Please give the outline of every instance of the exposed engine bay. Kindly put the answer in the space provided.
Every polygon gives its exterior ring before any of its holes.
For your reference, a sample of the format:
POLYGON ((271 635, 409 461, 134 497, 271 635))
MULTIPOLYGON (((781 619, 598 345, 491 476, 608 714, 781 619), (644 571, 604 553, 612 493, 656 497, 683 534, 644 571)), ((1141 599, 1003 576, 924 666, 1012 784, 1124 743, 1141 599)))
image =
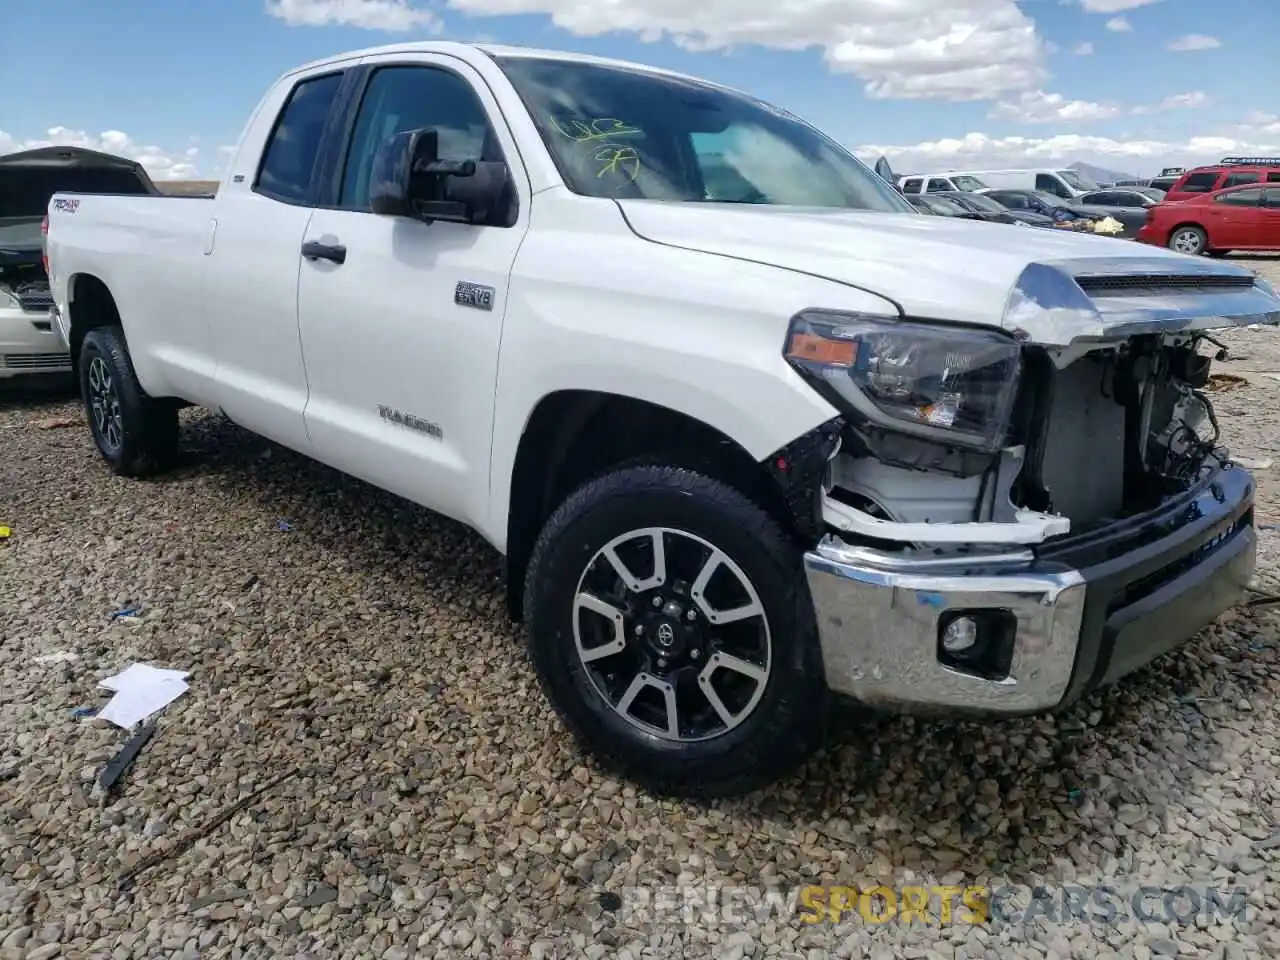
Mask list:
POLYGON ((1207 333, 1176 335, 1158 334, 1062 352, 1024 345, 1022 371, 1007 431, 997 453, 949 447, 945 442, 898 434, 852 416, 845 420, 839 451, 830 461, 824 486, 823 518, 828 529, 844 541, 887 549, 926 545, 940 549, 1038 543, 1070 532, 1079 533, 1151 510, 1170 497, 1195 486, 1209 468, 1227 460, 1213 406, 1205 391, 1213 359, 1225 359, 1228 351, 1207 333))
POLYGON ((22 257, 12 256, 7 257, 0 253, 0 294, 7 294, 21 305, 23 309, 38 312, 47 311, 52 302, 49 284, 38 251, 34 255, 22 257))

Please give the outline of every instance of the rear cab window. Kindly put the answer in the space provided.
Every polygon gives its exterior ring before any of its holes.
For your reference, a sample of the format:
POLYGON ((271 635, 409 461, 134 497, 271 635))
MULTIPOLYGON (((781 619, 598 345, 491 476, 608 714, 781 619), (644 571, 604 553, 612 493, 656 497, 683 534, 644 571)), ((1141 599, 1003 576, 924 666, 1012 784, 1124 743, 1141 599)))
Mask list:
POLYGON ((909 178, 904 181, 903 189, 905 193, 921 193, 922 178, 909 178))
POLYGON ((253 188, 257 192, 273 199, 292 204, 307 204, 312 201, 314 171, 326 123, 343 79, 343 72, 336 72, 302 80, 294 87, 285 103, 267 140, 253 188))

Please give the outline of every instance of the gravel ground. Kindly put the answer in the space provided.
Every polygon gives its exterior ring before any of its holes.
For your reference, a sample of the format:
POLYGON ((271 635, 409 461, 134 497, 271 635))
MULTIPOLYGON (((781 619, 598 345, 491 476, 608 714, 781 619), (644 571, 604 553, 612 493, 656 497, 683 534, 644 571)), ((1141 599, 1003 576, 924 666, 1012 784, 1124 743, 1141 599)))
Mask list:
MULTIPOLYGON (((575 751, 542 699, 501 601, 499 558, 471 533, 194 410, 183 414, 191 465, 152 483, 114 479, 99 462, 83 425, 59 429, 48 421, 81 416, 68 397, 0 396, 0 522, 13 528, 0 560, 0 957, 356 957, 910 957, 1275 956, 1280 953, 1280 843, 1279 606, 1234 610, 1182 650, 1063 715, 998 723, 939 723, 848 715, 830 747, 795 778, 744 800, 701 806, 660 800, 598 773, 575 751), (1112 924, 1052 916, 1002 923, 807 923, 778 911, 643 911, 641 897, 675 885, 794 889, 809 884, 1133 885, 1245 891, 1248 908, 1238 916, 1167 921, 1157 895, 1148 923, 1123 910, 1112 924), (136 660, 190 670, 191 692, 167 709, 133 767, 104 799, 94 781, 126 735, 75 710, 104 703, 95 681, 136 660), (109 619, 127 605, 141 615, 109 619)), ((1239 358, 1219 367, 1244 379, 1216 399, 1226 435, 1240 456, 1280 458, 1280 364, 1280 338, 1258 330, 1230 337, 1239 358)), ((1260 587, 1280 591, 1277 469, 1260 469, 1260 587)), ((1280 283, 1280 259, 1252 261, 1280 283)))

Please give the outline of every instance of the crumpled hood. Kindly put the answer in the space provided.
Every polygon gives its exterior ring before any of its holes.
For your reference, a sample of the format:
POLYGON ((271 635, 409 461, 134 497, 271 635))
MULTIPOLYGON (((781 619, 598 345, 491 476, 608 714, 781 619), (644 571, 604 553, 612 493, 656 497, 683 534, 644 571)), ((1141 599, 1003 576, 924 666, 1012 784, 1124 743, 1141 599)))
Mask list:
POLYGON ((629 224, 640 237, 663 244, 777 266, 857 287, 895 302, 904 316, 1004 327, 1034 342, 1063 345, 1082 339, 1106 339, 1159 329, 1184 329, 1257 322, 1280 323, 1280 299, 1243 267, 1106 237, 1046 229, 1017 229, 1006 225, 915 214, 633 200, 618 201, 629 224), (1104 295, 1089 296, 1077 281, 1121 277, 1151 279, 1148 285, 1093 283, 1104 295))

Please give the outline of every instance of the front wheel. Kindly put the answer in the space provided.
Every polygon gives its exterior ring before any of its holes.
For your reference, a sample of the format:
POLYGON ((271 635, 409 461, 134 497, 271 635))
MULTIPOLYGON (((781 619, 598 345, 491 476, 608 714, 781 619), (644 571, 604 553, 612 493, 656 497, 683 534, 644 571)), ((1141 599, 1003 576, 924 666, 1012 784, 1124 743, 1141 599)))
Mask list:
POLYGON ((143 389, 136 376, 121 329, 116 326, 92 329, 86 334, 79 353, 78 364, 81 393, 96 446, 113 471, 121 476, 138 477, 158 472, 171 465, 178 451, 178 423, 176 407, 170 403, 150 397, 143 389))
POLYGON ((809 756, 822 740, 827 698, 815 623, 799 552, 769 515, 728 485, 688 469, 665 466, 638 466, 619 469, 584 485, 556 510, 537 542, 527 574, 525 615, 533 663, 545 692, 577 740, 604 765, 661 793, 689 796, 723 796, 743 793, 785 775, 809 756))
POLYGON ((1190 255, 1199 255, 1205 252, 1207 244, 1207 237, 1205 231, 1197 226, 1187 225, 1176 228, 1172 233, 1168 242, 1169 248, 1177 252, 1190 255))

